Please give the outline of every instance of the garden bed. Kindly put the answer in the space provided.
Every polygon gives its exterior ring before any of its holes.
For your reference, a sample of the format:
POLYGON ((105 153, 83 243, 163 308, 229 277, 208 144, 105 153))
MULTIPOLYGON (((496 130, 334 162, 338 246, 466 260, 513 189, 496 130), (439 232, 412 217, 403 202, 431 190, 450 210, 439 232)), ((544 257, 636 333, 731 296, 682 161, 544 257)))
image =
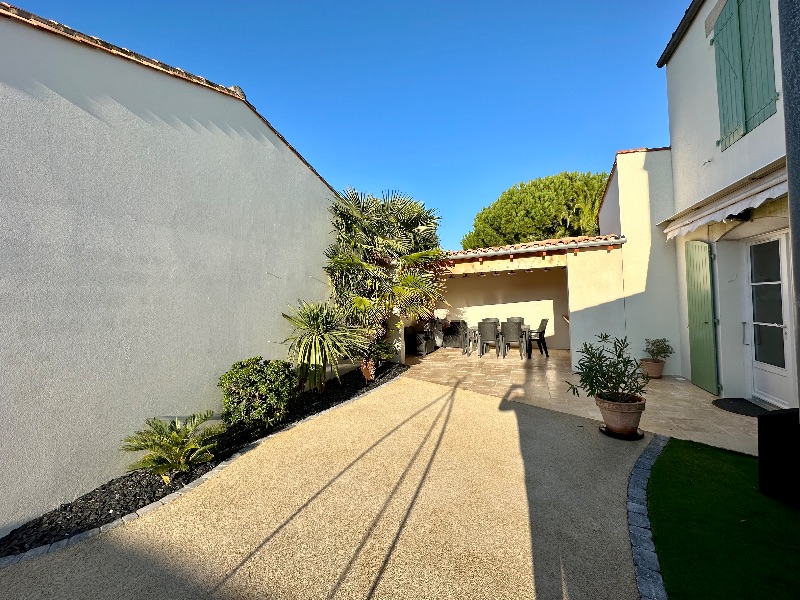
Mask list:
POLYGON ((54 543, 77 534, 103 526, 177 491, 187 484, 206 473, 246 445, 264 436, 280 430, 291 424, 356 397, 402 374, 409 367, 391 363, 387 363, 378 368, 375 380, 367 384, 358 369, 344 374, 340 383, 335 380, 328 382, 324 396, 312 391, 302 393, 290 404, 288 417, 280 424, 267 430, 253 431, 229 428, 220 438, 214 460, 173 476, 169 485, 165 485, 161 478, 146 471, 134 471, 114 479, 90 492, 21 526, 0 539, 0 558, 25 552, 34 548, 54 543))

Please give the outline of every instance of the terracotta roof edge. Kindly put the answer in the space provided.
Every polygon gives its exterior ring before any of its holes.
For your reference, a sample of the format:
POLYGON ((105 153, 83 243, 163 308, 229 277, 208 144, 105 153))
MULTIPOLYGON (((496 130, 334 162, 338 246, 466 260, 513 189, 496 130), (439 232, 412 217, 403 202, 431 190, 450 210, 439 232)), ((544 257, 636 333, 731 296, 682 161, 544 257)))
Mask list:
POLYGON ((163 73, 226 95, 241 101, 254 112, 303 164, 311 170, 318 179, 335 194, 335 190, 281 134, 258 111, 247 99, 240 87, 236 86, 227 87, 186 71, 113 44, 96 37, 80 32, 60 23, 39 16, 5 2, 0 2, 0 16, 29 26, 108 53, 112 55, 153 69, 163 73))
POLYGON ((483 248, 446 251, 447 256, 452 260, 466 255, 489 254, 500 252, 518 252, 522 253, 533 252, 540 252, 548 248, 565 246, 574 247, 601 245, 611 244, 618 245, 627 241, 624 236, 617 234, 607 234, 603 235, 581 236, 524 242, 502 246, 483 248))

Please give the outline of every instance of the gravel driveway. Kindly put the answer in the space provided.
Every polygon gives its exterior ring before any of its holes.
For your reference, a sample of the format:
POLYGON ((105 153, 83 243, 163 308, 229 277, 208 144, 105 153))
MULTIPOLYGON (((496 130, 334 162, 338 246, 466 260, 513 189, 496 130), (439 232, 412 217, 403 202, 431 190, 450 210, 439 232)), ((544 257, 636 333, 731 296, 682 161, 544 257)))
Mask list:
POLYGON ((0 571, 0 599, 65 599, 328 598, 483 598, 638 599, 626 523, 626 477, 648 439, 630 444, 601 436, 594 421, 462 390, 402 376, 376 391, 277 434, 186 495, 129 524, 57 552, 22 562, 0 571))

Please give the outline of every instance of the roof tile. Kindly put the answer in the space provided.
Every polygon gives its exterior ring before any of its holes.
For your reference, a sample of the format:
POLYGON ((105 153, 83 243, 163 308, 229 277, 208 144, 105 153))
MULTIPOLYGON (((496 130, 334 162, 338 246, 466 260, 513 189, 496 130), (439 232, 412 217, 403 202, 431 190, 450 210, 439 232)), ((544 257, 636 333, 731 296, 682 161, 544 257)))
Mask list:
POLYGON ((618 245, 623 239, 620 235, 612 234, 605 235, 567 237, 543 240, 525 242, 503 246, 460 250, 446 252, 449 257, 456 259, 460 256, 516 250, 527 252, 546 250, 550 247, 568 245, 578 246, 608 241, 618 245))

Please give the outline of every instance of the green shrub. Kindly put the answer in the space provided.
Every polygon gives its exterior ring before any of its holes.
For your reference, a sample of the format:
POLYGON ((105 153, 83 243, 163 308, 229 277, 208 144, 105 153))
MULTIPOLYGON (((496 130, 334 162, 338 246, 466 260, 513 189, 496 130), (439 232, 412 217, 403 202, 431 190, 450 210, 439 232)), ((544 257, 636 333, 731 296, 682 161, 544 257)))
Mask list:
POLYGON ((243 425, 249 427, 268 427, 279 422, 286 416, 287 404, 296 392, 298 381, 296 372, 289 362, 277 360, 265 360, 259 356, 235 363, 230 370, 220 377, 218 385, 223 391, 223 405, 222 420, 229 425, 243 425))
POLYGON ((665 360, 675 352, 668 340, 664 338, 659 338, 657 339, 645 339, 646 344, 645 347, 645 351, 653 361, 665 360))
POLYGON ((642 396, 650 378, 641 370, 639 362, 629 356, 629 343, 626 337, 618 338, 602 333, 596 336, 598 340, 597 345, 584 342, 578 354, 582 355, 574 372, 579 375, 580 380, 577 385, 567 381, 569 388, 575 396, 579 396, 579 389, 583 389, 587 395, 613 402, 635 402, 638 396, 642 396))
POLYGON ((146 421, 147 429, 138 431, 133 435, 125 438, 122 449, 126 451, 149 451, 147 455, 129 466, 129 470, 145 469, 162 477, 167 485, 170 481, 169 474, 179 471, 184 472, 195 466, 213 460, 212 451, 216 444, 216 437, 225 430, 225 425, 217 425, 199 429, 200 425, 212 417, 213 411, 209 411, 191 415, 182 423, 177 417, 170 423, 154 417, 146 421))

